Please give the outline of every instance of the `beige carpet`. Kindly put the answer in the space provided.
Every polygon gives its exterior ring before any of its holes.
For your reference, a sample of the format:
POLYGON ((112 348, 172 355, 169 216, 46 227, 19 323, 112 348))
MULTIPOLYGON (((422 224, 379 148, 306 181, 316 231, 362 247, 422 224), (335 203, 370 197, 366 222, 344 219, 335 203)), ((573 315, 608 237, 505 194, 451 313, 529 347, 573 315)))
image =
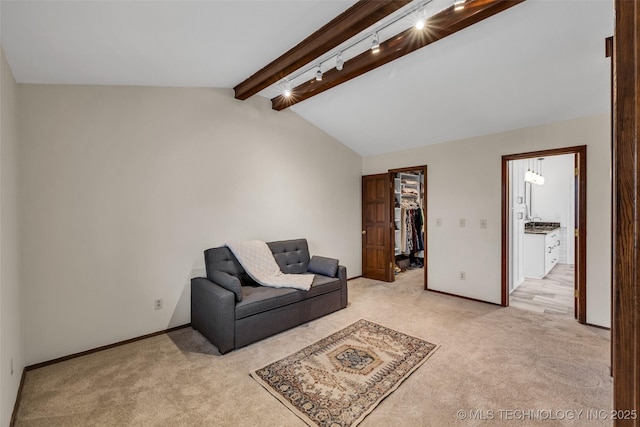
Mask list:
POLYGON ((390 284, 361 279, 349 282, 350 304, 348 308, 223 356, 204 339, 190 328, 28 372, 17 421, 17 426, 84 426, 88 425, 139 426, 304 426, 303 422, 252 379, 247 373, 283 357, 363 318, 440 345, 439 350, 366 418, 359 426, 381 426, 572 425, 579 426, 612 425, 610 420, 587 420, 584 411, 581 419, 544 421, 508 419, 521 415, 517 410, 555 411, 565 411, 610 410, 612 406, 612 380, 609 374, 609 332, 580 325, 571 320, 510 308, 506 308, 423 291, 421 277, 422 269, 399 274, 397 282, 390 284), (459 420, 460 410, 473 411, 476 417, 494 411, 493 421, 459 420))

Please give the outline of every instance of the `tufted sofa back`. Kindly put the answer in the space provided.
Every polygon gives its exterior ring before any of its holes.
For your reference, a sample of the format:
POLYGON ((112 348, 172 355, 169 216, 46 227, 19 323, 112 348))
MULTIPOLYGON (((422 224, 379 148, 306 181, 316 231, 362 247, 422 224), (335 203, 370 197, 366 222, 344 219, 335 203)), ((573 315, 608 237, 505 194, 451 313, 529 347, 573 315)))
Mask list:
POLYGON ((233 276, 238 277, 243 285, 253 284, 254 282, 242 267, 235 256, 228 247, 224 246, 220 247, 208 249, 204 251, 206 275, 209 280, 213 281, 213 271, 221 271, 229 274, 233 276))
POLYGON ((307 272, 308 265, 310 260, 310 256, 306 239, 294 239, 267 243, 272 252, 277 263, 284 274, 299 274, 307 272))
MULTIPOLYGON (((287 241, 268 242, 267 244, 274 255, 274 257, 282 272, 288 274, 299 274, 307 271, 310 258, 308 247, 306 239, 285 240, 287 241)), ((205 266, 208 279, 212 281, 213 271, 221 271, 227 273, 240 279, 242 285, 254 285, 255 282, 245 271, 229 248, 224 246, 205 250, 204 254, 205 258, 205 266)))

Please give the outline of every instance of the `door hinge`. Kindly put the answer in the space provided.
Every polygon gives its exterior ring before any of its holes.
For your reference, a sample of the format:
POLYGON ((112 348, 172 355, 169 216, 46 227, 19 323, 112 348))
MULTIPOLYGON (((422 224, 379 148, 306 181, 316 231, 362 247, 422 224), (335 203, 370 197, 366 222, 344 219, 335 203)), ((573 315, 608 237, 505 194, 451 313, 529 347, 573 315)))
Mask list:
POLYGON ((575 176, 579 176, 579 170, 580 172, 579 168, 575 168, 574 171, 575 176))
POLYGON ((576 228, 575 231, 575 237, 579 237, 579 229, 576 228))

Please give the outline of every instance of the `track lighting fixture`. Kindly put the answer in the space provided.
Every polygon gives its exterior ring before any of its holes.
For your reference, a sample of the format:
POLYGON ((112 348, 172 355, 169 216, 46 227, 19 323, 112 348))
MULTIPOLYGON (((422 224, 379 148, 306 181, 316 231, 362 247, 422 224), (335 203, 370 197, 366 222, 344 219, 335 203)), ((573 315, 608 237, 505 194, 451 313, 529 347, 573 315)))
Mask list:
POLYGON ((281 81, 280 86, 282 90, 283 96, 288 98, 292 95, 291 84, 288 79, 287 80, 286 78, 281 81))
MULTIPOLYGON (((366 16, 354 16, 353 21, 344 20, 345 14, 339 15, 340 21, 335 21, 318 31, 339 31, 344 22, 351 22, 359 31, 346 31, 341 38, 334 35, 322 36, 322 42, 314 41, 315 33, 234 88, 236 99, 245 99, 264 90, 264 95, 271 97, 272 109, 279 111, 312 97, 436 41, 444 38, 453 33, 490 17, 521 2, 522 0, 509 1, 495 0, 402 0, 398 2, 385 2, 394 12, 387 14, 381 9, 368 9, 371 13, 366 16), (283 90, 274 82, 286 77, 290 83, 290 89, 283 90), (373 10, 380 11, 381 18, 372 24, 375 19, 373 10), (348 60, 347 73, 342 70, 348 60), (308 52, 301 57, 300 52, 308 52), (384 51, 380 48, 384 42, 384 51)), ((530 169, 527 178, 534 174, 530 169)))
POLYGON ((337 54, 336 61, 336 70, 341 71, 343 71, 342 70, 344 66, 344 61, 342 56, 342 52, 340 52, 337 54))
POLYGON ((422 30, 425 26, 426 20, 424 7, 419 11, 415 27, 418 30, 422 30))
POLYGON ((380 48, 378 33, 374 33, 372 37, 371 50, 374 54, 375 53, 379 52, 380 48))
MULTIPOLYGON (((349 50, 362 43, 364 48, 367 39, 371 38, 370 50, 374 55, 380 51, 380 31, 384 31, 392 25, 411 16, 416 17, 415 28, 421 31, 426 25, 427 15, 426 5, 434 0, 423 0, 403 14, 398 16, 393 20, 385 23, 379 26, 371 33, 363 35, 349 45, 342 45, 337 53, 332 53, 316 59, 318 65, 310 65, 306 68, 301 69, 281 81, 280 86, 280 91, 284 97, 288 97, 292 96, 292 83, 301 77, 308 78, 312 72, 312 81, 321 82, 323 79, 322 63, 327 64, 330 60, 335 59, 335 67, 336 71, 342 71, 345 63, 344 57, 346 50, 350 58, 354 54, 349 50)), ((465 0, 455 0, 456 6, 459 2, 464 6, 465 0)))
POLYGON ((454 10, 457 11, 464 9, 466 1, 467 0, 454 0, 454 10))

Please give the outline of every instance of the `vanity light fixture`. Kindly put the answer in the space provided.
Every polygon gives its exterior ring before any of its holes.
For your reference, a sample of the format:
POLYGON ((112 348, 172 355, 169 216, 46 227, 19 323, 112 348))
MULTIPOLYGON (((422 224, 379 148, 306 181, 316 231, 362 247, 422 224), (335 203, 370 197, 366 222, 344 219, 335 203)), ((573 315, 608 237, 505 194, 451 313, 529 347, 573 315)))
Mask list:
POLYGON ((540 185, 540 180, 541 176, 539 173, 539 162, 535 159, 533 159, 534 169, 534 175, 533 180, 532 182, 537 185, 540 185))
POLYGON ((531 170, 527 170, 527 171, 525 174, 525 182, 532 183, 533 183, 535 179, 535 175, 531 170))
POLYGON ((542 162, 545 158, 532 159, 527 159, 528 166, 527 171, 524 178, 526 182, 538 185, 544 185, 545 179, 542 173, 542 162), (533 169, 532 171, 531 164, 533 162, 533 169), (536 173, 536 163, 537 167, 538 171, 536 173))
POLYGON ((532 159, 527 159, 527 171, 525 174, 525 182, 532 183, 533 183, 535 178, 535 174, 531 169, 530 164, 530 160, 532 159))
POLYGON ((539 165, 539 169, 538 178, 536 184, 540 185, 544 185, 545 179, 543 175, 542 174, 542 166, 544 159, 545 158, 539 158, 538 161, 539 165))

